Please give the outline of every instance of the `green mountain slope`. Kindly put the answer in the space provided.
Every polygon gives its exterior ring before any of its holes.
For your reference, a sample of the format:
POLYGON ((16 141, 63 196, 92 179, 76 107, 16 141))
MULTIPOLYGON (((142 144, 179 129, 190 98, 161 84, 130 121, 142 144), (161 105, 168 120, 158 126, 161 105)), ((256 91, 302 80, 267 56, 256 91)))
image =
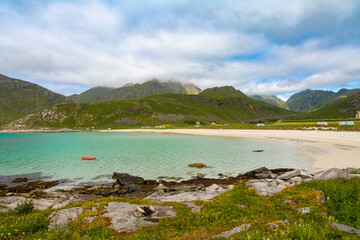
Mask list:
POLYGON ((157 80, 153 80, 140 84, 126 84, 125 86, 118 88, 114 88, 98 87, 90 89, 78 95, 73 95, 69 97, 76 102, 85 103, 89 103, 107 101, 113 101, 131 99, 140 99, 151 95, 165 93, 193 94, 197 94, 202 91, 193 84, 169 81, 167 82, 161 82, 157 80))
POLYGON ((236 122, 243 121, 277 118, 293 114, 293 113, 284 109, 259 101, 249 98, 237 90, 234 91, 228 87, 206 90, 199 95, 171 94, 162 94, 149 96, 143 99, 101 102, 97 103, 87 104, 83 103, 59 105, 34 115, 29 116, 7 126, 10 128, 16 125, 25 125, 29 128, 36 127, 53 127, 84 128, 93 127, 97 128, 118 127, 142 125, 148 125, 198 121, 236 122), (233 91, 228 95, 220 94, 228 89, 233 91), (210 92, 212 96, 207 96, 210 92))
POLYGON ((53 106, 57 104, 68 103, 72 102, 71 100, 62 95, 53 92, 36 84, 17 79, 10 78, 6 76, 0 74, 0 126, 7 123, 15 120, 19 118, 27 115, 53 106))
POLYGON ((291 96, 286 103, 288 104, 290 110, 302 112, 307 112, 315 110, 330 103, 339 99, 348 97, 353 95, 360 91, 360 89, 350 89, 352 90, 344 89, 339 90, 337 93, 331 91, 313 90, 309 89, 302 91, 291 96))
POLYGON ((360 92, 356 93, 356 94, 346 98, 339 99, 317 110, 301 116, 301 118, 306 119, 334 119, 351 118, 355 118, 357 110, 358 111, 360 111, 360 92))
POLYGON ((250 96, 250 97, 256 100, 262 101, 276 106, 281 107, 285 109, 289 109, 289 108, 286 102, 275 96, 267 96, 255 95, 250 96))
POLYGON ((97 102, 101 101, 114 90, 113 88, 101 87, 94 87, 80 94, 75 94, 68 97, 73 100, 75 102, 86 103, 97 102))

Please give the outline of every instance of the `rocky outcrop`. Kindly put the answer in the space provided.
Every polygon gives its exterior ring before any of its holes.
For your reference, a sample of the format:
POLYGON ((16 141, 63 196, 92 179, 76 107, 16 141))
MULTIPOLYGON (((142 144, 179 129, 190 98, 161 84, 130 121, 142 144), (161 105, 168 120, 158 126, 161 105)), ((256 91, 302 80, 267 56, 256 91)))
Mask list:
POLYGON ((60 182, 58 181, 53 181, 47 182, 40 180, 38 181, 30 182, 19 186, 8 188, 7 189, 8 192, 17 193, 28 193, 35 190, 39 190, 42 189, 42 190, 55 186, 60 182))
POLYGON ((116 180, 117 182, 117 184, 123 185, 140 184, 140 185, 145 183, 145 180, 141 177, 133 176, 129 174, 125 173, 120 173, 114 172, 112 178, 116 180))
POLYGON ((281 191, 285 188, 290 186, 291 184, 285 181, 278 179, 266 179, 262 180, 250 180, 245 184, 251 188, 255 189, 257 193, 261 196, 271 196, 281 191))
POLYGON ((347 172, 341 169, 335 168, 331 168, 326 170, 315 177, 316 180, 325 180, 332 179, 343 178, 347 178, 348 176, 347 172))
POLYGON ((346 225, 338 223, 332 222, 332 227, 336 228, 342 231, 345 231, 350 233, 354 233, 358 235, 359 237, 360 235, 360 230, 346 225))
POLYGON ((244 224, 227 231, 213 237, 214 238, 230 238, 231 236, 232 235, 236 233, 243 232, 241 231, 246 231, 247 229, 251 227, 251 223, 247 223, 249 224, 244 224))
POLYGON ((66 209, 62 209, 58 211, 53 212, 49 217, 50 221, 49 225, 49 229, 59 228, 60 229, 66 229, 69 222, 72 221, 78 220, 78 215, 80 215, 83 211, 84 210, 80 207, 73 207, 75 208, 66 209))
POLYGON ((151 226, 158 224, 159 219, 166 217, 175 217, 176 213, 171 206, 153 206, 154 212, 148 216, 144 216, 133 214, 137 212, 137 209, 143 207, 142 205, 131 204, 124 202, 109 202, 105 209, 105 213, 100 216, 105 217, 112 219, 111 220, 109 227, 118 232, 131 232, 136 231, 142 228, 142 227, 151 226))
POLYGON ((232 189, 233 185, 226 186, 227 187, 214 184, 206 188, 199 186, 182 186, 178 185, 166 191, 158 191, 145 198, 150 201, 159 202, 177 202, 190 201, 201 200, 206 201, 211 199, 230 189, 232 189))
POLYGON ((197 213, 201 212, 202 206, 197 205, 193 202, 183 202, 182 204, 191 208, 191 210, 193 213, 197 213))

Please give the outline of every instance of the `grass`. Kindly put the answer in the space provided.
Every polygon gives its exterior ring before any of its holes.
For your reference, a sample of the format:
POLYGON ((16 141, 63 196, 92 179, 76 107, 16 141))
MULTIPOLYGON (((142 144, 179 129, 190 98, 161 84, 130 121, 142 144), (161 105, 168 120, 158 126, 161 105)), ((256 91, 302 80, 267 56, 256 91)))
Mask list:
POLYGON ((360 204, 360 179, 336 179, 338 180, 318 181, 308 182, 292 188, 287 188, 271 197, 260 197, 255 192, 240 183, 231 190, 220 195, 211 201, 195 201, 196 205, 203 205, 201 213, 192 213, 190 208, 179 203, 167 203, 163 205, 172 205, 178 214, 176 218, 163 218, 158 225, 144 228, 134 233, 125 233, 119 234, 108 228, 109 220, 100 216, 104 211, 104 207, 111 201, 124 201, 136 204, 157 204, 138 198, 106 198, 71 204, 64 208, 81 207, 85 210, 79 217, 77 221, 73 221, 68 224, 68 231, 47 229, 49 220, 47 217, 53 210, 39 211, 35 210, 28 213, 19 214, 15 211, 0 214, 0 238, 5 239, 17 238, 22 239, 151 239, 206 239, 243 224, 251 223, 251 227, 245 231, 233 235, 233 239, 358 239, 355 235, 339 231, 330 226, 331 221, 336 221, 351 226, 359 228, 360 204), (308 214, 300 214, 297 209, 302 207, 310 207, 312 211, 308 214), (324 193, 327 199, 326 205, 317 199, 324 193), (96 217, 90 225, 85 218, 91 216, 96 217), (284 200, 292 200, 294 205, 285 204, 284 200), (97 211, 92 211, 92 207, 98 203, 97 211), (276 228, 272 227, 276 223, 276 228))
POLYGON ((360 174, 360 171, 355 169, 353 170, 352 170, 348 173, 353 174, 360 174))
POLYGON ((316 181, 312 182, 304 183, 304 186, 320 189, 325 193, 326 199, 326 206, 328 210, 328 214, 333 217, 338 221, 343 224, 351 226, 355 228, 360 229, 360 179, 341 179, 322 181, 316 181))

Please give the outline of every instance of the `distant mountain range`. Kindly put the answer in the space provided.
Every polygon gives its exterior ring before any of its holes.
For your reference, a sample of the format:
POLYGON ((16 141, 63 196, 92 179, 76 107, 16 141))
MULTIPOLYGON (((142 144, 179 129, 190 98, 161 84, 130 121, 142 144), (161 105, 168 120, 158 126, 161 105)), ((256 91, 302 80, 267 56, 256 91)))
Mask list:
POLYGON ((217 88, 206 89, 198 95, 174 94, 164 94, 152 95, 142 99, 137 99, 117 101, 108 101, 89 104, 83 103, 76 103, 59 105, 19 120, 13 123, 10 127, 15 127, 18 125, 25 125, 29 127, 43 127, 94 128, 114 127, 139 126, 172 123, 194 123, 197 121, 212 122, 234 122, 256 120, 275 119, 293 114, 292 112, 248 97, 240 91, 230 87, 221 87, 217 88))
POLYGON ((201 121, 237 122, 241 121, 292 118, 310 119, 353 118, 360 109, 360 89, 343 89, 337 92, 314 90, 306 90, 292 95, 286 103, 275 96, 247 96, 242 92, 230 86, 209 88, 202 91, 194 85, 171 81, 165 82, 153 80, 140 84, 128 84, 120 88, 95 87, 79 95, 72 95, 71 99, 29 82, 0 75, 0 126, 18 120, 7 126, 25 125, 27 127, 57 127, 82 128, 93 127, 100 128, 158 124, 201 121), (311 111, 308 113, 302 113, 286 110, 311 111))
POLYGON ((275 96, 268 96, 254 95, 249 96, 254 99, 266 102, 270 104, 284 108, 289 110, 289 107, 287 103, 279 98, 275 96))
POLYGON ((201 91, 201 89, 190 83, 185 83, 173 81, 161 82, 155 79, 141 84, 127 84, 124 86, 119 88, 97 87, 92 88, 78 95, 76 94, 69 97, 71 99, 76 102, 83 103, 90 103, 108 101, 114 101, 130 99, 139 99, 144 98, 151 95, 158 94, 167 93, 190 94, 199 94, 201 91))
POLYGON ((261 96, 257 95, 249 96, 257 100, 263 101, 280 107, 294 111, 301 112, 309 112, 318 109, 331 103, 337 100, 344 98, 349 97, 359 92, 360 92, 360 89, 341 89, 336 93, 331 91, 313 90, 308 89, 297 93, 293 95, 285 102, 275 96, 261 96))
POLYGON ((360 92, 355 93, 357 94, 351 94, 351 96, 347 97, 341 97, 323 107, 322 107, 315 111, 302 115, 301 115, 297 118, 308 119, 331 119, 350 118, 354 118, 357 113, 357 111, 360 111, 360 92))
POLYGON ((53 92, 36 84, 17 79, 11 78, 0 74, 0 126, 25 116, 31 113, 37 112, 53 106, 59 104, 67 103, 71 103, 72 101, 64 96, 53 92))
POLYGON ((307 112, 315 110, 320 108, 337 100, 348 97, 360 92, 360 89, 341 89, 336 93, 331 91, 313 90, 308 89, 295 94, 290 97, 286 103, 288 104, 290 110, 302 112, 307 112))

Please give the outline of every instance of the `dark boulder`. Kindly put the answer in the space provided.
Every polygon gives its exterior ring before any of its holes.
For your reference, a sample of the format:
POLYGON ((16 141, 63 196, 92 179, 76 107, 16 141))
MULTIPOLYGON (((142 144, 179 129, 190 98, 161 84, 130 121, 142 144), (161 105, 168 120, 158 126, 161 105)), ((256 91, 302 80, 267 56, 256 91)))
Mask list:
POLYGON ((145 180, 142 177, 134 176, 131 175, 126 173, 120 173, 114 172, 112 176, 113 179, 116 179, 117 183, 117 184, 124 185, 138 184, 141 185, 146 184, 145 180))
POLYGON ((265 178, 269 178, 271 175, 272 173, 273 172, 265 167, 261 167, 256 169, 245 173, 244 176, 250 178, 256 178, 260 179, 265 178))

